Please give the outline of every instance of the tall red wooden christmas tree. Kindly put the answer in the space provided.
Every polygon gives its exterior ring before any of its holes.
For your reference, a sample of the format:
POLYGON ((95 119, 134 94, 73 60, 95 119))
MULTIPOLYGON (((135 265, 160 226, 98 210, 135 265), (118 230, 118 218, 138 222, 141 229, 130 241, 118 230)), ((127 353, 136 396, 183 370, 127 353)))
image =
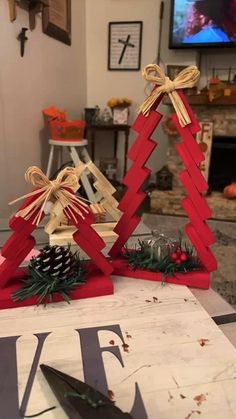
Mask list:
MULTIPOLYGON (((124 212, 114 230, 119 236, 109 253, 114 259, 119 257, 126 242, 141 220, 135 213, 145 196, 141 189, 151 171, 144 166, 157 144, 150 137, 163 116, 156 109, 161 102, 165 94, 168 93, 176 112, 173 118, 182 139, 181 143, 177 145, 177 150, 186 168, 178 175, 188 196, 182 200, 182 205, 189 219, 189 223, 185 227, 186 234, 192 243, 204 268, 204 272, 190 272, 186 274, 176 274, 174 278, 169 277, 167 281, 205 288, 209 288, 210 272, 217 269, 217 262, 209 246, 214 243, 214 237, 206 221, 212 214, 203 195, 208 186, 199 168, 199 164, 205 159, 193 135, 201 129, 183 93, 182 88, 189 88, 194 86, 198 81, 200 74, 197 68, 192 66, 181 72, 173 82, 165 76, 160 67, 154 64, 146 67, 143 73, 145 79, 155 84, 152 92, 142 106, 139 114, 132 127, 138 134, 136 140, 128 152, 128 158, 134 162, 122 181, 128 188, 118 207, 124 212)), ((114 273, 146 279, 161 280, 162 275, 156 275, 151 272, 139 271, 133 271, 125 267, 122 258, 113 263, 116 268, 114 273)))

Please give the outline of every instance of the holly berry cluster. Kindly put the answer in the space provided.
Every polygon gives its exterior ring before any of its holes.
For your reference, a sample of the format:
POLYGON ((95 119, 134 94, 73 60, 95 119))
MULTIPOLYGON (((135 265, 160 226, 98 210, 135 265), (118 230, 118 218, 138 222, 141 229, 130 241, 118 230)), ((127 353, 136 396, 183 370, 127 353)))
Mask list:
POLYGON ((157 254, 152 250, 156 250, 155 247, 151 247, 152 243, 151 244, 146 241, 139 241, 139 248, 131 249, 125 249, 125 256, 133 270, 139 269, 163 273, 163 277, 174 276, 176 272, 181 273, 185 273, 193 271, 202 270, 202 266, 200 261, 198 258, 192 245, 185 242, 184 243, 179 240, 172 244, 176 246, 170 249, 170 245, 167 250, 164 244, 159 246, 157 254), (163 251, 160 258, 159 254, 160 246, 163 251), (164 253, 166 249, 168 253, 164 253))
POLYGON ((188 261, 189 257, 187 253, 186 252, 181 250, 181 248, 177 248, 174 252, 170 254, 171 261, 177 265, 178 265, 184 262, 188 261))

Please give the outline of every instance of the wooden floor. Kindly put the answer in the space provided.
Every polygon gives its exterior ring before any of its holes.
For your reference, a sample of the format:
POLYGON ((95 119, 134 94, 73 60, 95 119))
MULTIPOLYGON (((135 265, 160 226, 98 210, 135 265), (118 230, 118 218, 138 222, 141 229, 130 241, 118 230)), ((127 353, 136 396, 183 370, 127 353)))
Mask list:
MULTIPOLYGON (((163 286, 159 283, 114 277, 115 292, 113 296, 101 297, 73 302, 69 305, 62 303, 53 304, 47 307, 13 309, 0 312, 0 337, 21 336, 17 341, 18 380, 20 400, 23 395, 37 344, 36 333, 51 332, 44 343, 40 361, 83 380, 84 376, 79 336, 76 329, 119 326, 121 330, 124 341, 114 332, 106 330, 98 332, 100 347, 113 348, 117 345, 124 364, 124 369, 112 353, 106 352, 103 356, 108 387, 114 394, 117 406, 126 411, 130 412, 134 401, 135 383, 139 386, 148 419, 187 419, 197 417, 204 419, 232 419, 236 417, 236 350, 188 288, 181 286, 168 285, 163 286)), ((65 415, 54 398, 39 369, 37 371, 27 409, 28 416, 54 405, 58 406, 56 410, 47 413, 41 418, 50 419, 66 419, 65 415)), ((97 380, 96 366, 93 371, 95 384, 97 380)), ((2 417, 0 408, 0 419, 16 419, 9 417, 2 417)), ((137 414, 133 419, 145 419, 137 414)))

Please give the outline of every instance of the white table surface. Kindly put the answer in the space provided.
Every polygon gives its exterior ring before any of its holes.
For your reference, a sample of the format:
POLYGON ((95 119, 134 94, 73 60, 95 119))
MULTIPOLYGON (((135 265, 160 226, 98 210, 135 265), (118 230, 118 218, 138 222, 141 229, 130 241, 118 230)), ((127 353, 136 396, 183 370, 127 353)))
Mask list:
MULTIPOLYGON (((119 346, 124 364, 124 369, 112 354, 106 353, 103 357, 109 387, 114 393, 117 406, 126 411, 130 412, 134 399, 134 384, 138 383, 149 419, 186 419, 198 417, 202 419, 232 419, 236 417, 236 350, 213 321, 187 287, 168 284, 164 287, 159 283, 118 277, 114 277, 115 295, 74 301, 69 306, 65 303, 52 304, 47 307, 31 307, 0 311, 0 337, 21 335, 17 345, 19 392, 21 398, 26 384, 36 346, 36 338, 32 335, 39 332, 52 332, 45 342, 40 361, 71 375, 83 380, 83 372, 78 334, 74 329, 119 324, 125 340, 129 346, 129 352, 124 351, 119 337, 112 332, 105 331, 99 332, 100 346, 109 346, 112 339, 119 346), (201 339, 207 339, 205 346, 200 345, 201 339), (198 405, 196 398, 201 395, 202 402, 198 405)), ((28 416, 57 403, 38 368, 27 411, 28 416)), ((43 419, 66 419, 65 414, 59 406, 55 411, 49 412, 42 416, 43 419)))

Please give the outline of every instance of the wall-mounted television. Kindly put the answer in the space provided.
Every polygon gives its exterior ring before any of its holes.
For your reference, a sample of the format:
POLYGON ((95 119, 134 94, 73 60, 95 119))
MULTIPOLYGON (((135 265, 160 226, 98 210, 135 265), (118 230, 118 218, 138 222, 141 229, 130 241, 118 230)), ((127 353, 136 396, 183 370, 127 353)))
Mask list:
POLYGON ((236 46, 236 0, 171 0, 170 36, 169 41, 169 48, 174 49, 178 48, 227 47, 236 46))

